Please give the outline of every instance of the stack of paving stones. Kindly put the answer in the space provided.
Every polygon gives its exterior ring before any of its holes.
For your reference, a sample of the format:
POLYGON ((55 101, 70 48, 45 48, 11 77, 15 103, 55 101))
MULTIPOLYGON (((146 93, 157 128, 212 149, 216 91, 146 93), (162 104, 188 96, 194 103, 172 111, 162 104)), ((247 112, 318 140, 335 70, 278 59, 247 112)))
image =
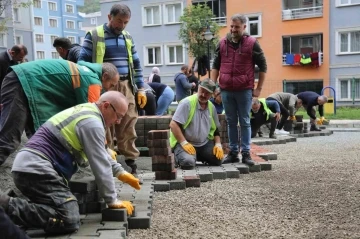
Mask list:
POLYGON ((172 118, 172 116, 170 115, 165 115, 163 116, 139 116, 136 124, 135 127, 136 132, 138 137, 137 138, 135 142, 136 146, 139 147, 147 147, 148 132, 152 130, 165 130, 169 129, 169 125, 172 118))
POLYGON ((224 154, 228 154, 230 150, 229 145, 228 131, 227 127, 228 127, 226 119, 224 114, 218 114, 219 122, 220 122, 220 126, 219 130, 220 136, 221 141, 224 153, 224 154))

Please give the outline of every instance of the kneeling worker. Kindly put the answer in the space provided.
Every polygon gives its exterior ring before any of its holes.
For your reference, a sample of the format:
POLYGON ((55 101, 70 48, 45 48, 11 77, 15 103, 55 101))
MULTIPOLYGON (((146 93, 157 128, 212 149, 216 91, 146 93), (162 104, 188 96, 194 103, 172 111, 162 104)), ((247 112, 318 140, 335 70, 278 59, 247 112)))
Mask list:
POLYGON ((208 79, 204 79, 200 84, 197 94, 189 96, 181 100, 170 123, 170 144, 174 151, 176 163, 183 169, 194 169, 197 160, 216 166, 221 165, 224 156, 218 129, 220 125, 216 109, 212 103, 209 100, 215 90, 216 86, 212 80, 208 79))

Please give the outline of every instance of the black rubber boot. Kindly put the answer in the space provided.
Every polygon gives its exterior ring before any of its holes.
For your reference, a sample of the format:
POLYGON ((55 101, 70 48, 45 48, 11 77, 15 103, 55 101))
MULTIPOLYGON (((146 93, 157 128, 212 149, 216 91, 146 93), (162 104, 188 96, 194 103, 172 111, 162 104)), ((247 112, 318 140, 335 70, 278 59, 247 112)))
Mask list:
POLYGON ((126 161, 125 159, 125 162, 127 165, 128 166, 131 168, 131 172, 130 173, 134 175, 135 174, 137 174, 137 163, 136 165, 135 160, 131 159, 127 159, 126 161))
POLYGON ((269 136, 269 138, 276 139, 277 138, 274 133, 270 133, 269 136))
POLYGON ((242 163, 249 165, 247 166, 251 166, 255 165, 255 163, 252 159, 249 152, 244 152, 240 153, 242 154, 242 163))
POLYGON ((315 124, 312 124, 310 128, 310 131, 320 131, 322 130, 318 128, 318 126, 317 128, 315 124))
POLYGON ((240 162, 240 160, 237 153, 235 153, 229 152, 229 153, 225 158, 222 164, 225 164, 236 163, 240 162))

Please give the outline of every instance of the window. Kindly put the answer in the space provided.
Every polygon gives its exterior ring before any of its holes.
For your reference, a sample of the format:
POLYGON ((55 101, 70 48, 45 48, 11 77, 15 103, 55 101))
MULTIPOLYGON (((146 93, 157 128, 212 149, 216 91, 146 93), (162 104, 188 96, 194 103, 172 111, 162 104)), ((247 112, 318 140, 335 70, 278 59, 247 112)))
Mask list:
POLYGON ((33 3, 34 8, 41 8, 41 0, 34 0, 33 3))
POLYGON ((169 24, 174 23, 179 23, 181 14, 182 14, 182 3, 175 3, 173 4, 165 4, 165 23, 169 24))
POLYGON ((262 33, 261 15, 248 15, 247 17, 246 15, 247 21, 247 30, 250 35, 254 37, 261 37, 262 33))
POLYGON ((338 31, 337 36, 337 49, 338 47, 337 53, 340 54, 347 54, 360 53, 360 29, 356 29, 352 30, 344 31, 338 31))
POLYGON ((55 40, 58 36, 52 35, 51 36, 51 46, 53 44, 55 40))
POLYGON ((193 5, 204 4, 205 4, 210 8, 215 16, 214 20, 219 24, 226 24, 226 0, 211 0, 207 1, 198 1, 193 3, 193 5))
POLYGON ((38 43, 43 43, 44 42, 43 35, 41 34, 35 34, 35 41, 38 43))
POLYGON ((57 11, 57 4, 54 2, 48 2, 48 7, 50 11, 57 11))
POLYGON ((340 80, 339 78, 339 83, 338 87, 341 89, 337 89, 338 94, 340 94, 340 100, 349 100, 353 98, 358 99, 360 99, 360 78, 341 78, 340 80))
POLYGON ((74 6, 72 5, 66 4, 66 12, 69 13, 74 13, 74 6))
POLYGON ((304 91, 312 91, 317 93, 320 94, 323 88, 323 81, 321 80, 308 80, 292 81, 288 81, 284 80, 283 83, 284 88, 283 91, 288 93, 297 94, 304 91))
POLYGON ((35 25, 40 26, 44 25, 42 23, 42 18, 38 17, 34 17, 34 21, 35 25))
POLYGON ((20 16, 19 9, 18 8, 14 8, 13 11, 14 16, 13 14, 14 20, 16 22, 20 22, 20 16))
POLYGON ((49 19, 49 23, 50 27, 57 27, 57 19, 49 19))
POLYGON ((161 10, 160 5, 156 6, 151 6, 143 7, 143 24, 144 26, 159 25, 161 24, 161 10))
POLYGON ((0 33, 0 47, 6 47, 7 46, 6 41, 6 35, 4 33, 0 33))
POLYGON ((166 47, 166 64, 184 64, 184 49, 182 45, 170 45, 166 47))
POLYGON ((161 65, 162 63, 162 50, 161 46, 146 46, 145 49, 145 65, 150 66, 157 65, 161 65))
POLYGON ((346 6, 360 4, 360 0, 337 0, 337 6, 346 6))
POLYGON ((75 37, 71 36, 66 37, 69 39, 72 44, 76 43, 75 37))
POLYGON ((78 22, 78 29, 82 29, 82 22, 78 22))
POLYGON ((96 25, 96 18, 91 18, 91 23, 92 25, 96 25))
POLYGON ((71 29, 75 29, 75 22, 73 21, 66 21, 66 28, 71 29))
POLYGON ((36 53, 37 59, 45 59, 45 52, 43 51, 37 51, 36 53))
POLYGON ((323 51, 323 41, 322 43, 323 36, 322 34, 318 34, 317 35, 313 35, 291 36, 284 36, 283 39, 283 54, 303 54, 317 52, 323 51))
POLYGON ((21 36, 15 36, 15 41, 16 43, 14 44, 23 44, 23 37, 21 36))
POLYGON ((52 59, 59 59, 59 55, 58 52, 52 52, 51 55, 52 55, 52 59))

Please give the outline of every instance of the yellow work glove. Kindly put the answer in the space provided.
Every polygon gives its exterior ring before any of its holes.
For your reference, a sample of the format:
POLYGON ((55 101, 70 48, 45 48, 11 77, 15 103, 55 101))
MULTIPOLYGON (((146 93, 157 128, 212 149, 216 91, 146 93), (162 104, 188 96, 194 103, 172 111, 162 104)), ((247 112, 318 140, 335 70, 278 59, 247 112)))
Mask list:
POLYGON ((113 150, 109 148, 107 148, 107 151, 109 155, 110 155, 113 160, 117 161, 117 157, 116 159, 117 154, 116 151, 113 150))
POLYGON ((322 125, 323 123, 323 119, 319 118, 321 119, 316 119, 316 124, 318 125, 322 125))
POLYGON ((196 151, 194 147, 192 146, 194 145, 192 145, 185 140, 185 142, 184 140, 181 144, 182 147, 188 154, 195 155, 196 151))
POLYGON ((147 100, 146 94, 144 90, 138 90, 137 95, 138 105, 139 103, 140 108, 144 108, 145 104, 146 106, 147 100))
POLYGON ((139 181, 139 179, 135 177, 131 174, 127 172, 125 172, 117 176, 118 179, 123 182, 128 184, 132 187, 138 190, 142 189, 141 188, 139 181))
POLYGON ((222 145, 220 143, 216 143, 213 149, 213 153, 216 157, 218 160, 222 160, 224 156, 223 149, 222 150, 222 145))
POLYGON ((117 199, 114 203, 110 204, 108 204, 108 207, 114 209, 118 209, 125 208, 127 211, 128 215, 131 215, 133 212, 134 208, 131 202, 129 201, 121 201, 117 199))
POLYGON ((289 119, 293 121, 297 120, 296 119, 296 117, 294 116, 290 116, 289 119))

